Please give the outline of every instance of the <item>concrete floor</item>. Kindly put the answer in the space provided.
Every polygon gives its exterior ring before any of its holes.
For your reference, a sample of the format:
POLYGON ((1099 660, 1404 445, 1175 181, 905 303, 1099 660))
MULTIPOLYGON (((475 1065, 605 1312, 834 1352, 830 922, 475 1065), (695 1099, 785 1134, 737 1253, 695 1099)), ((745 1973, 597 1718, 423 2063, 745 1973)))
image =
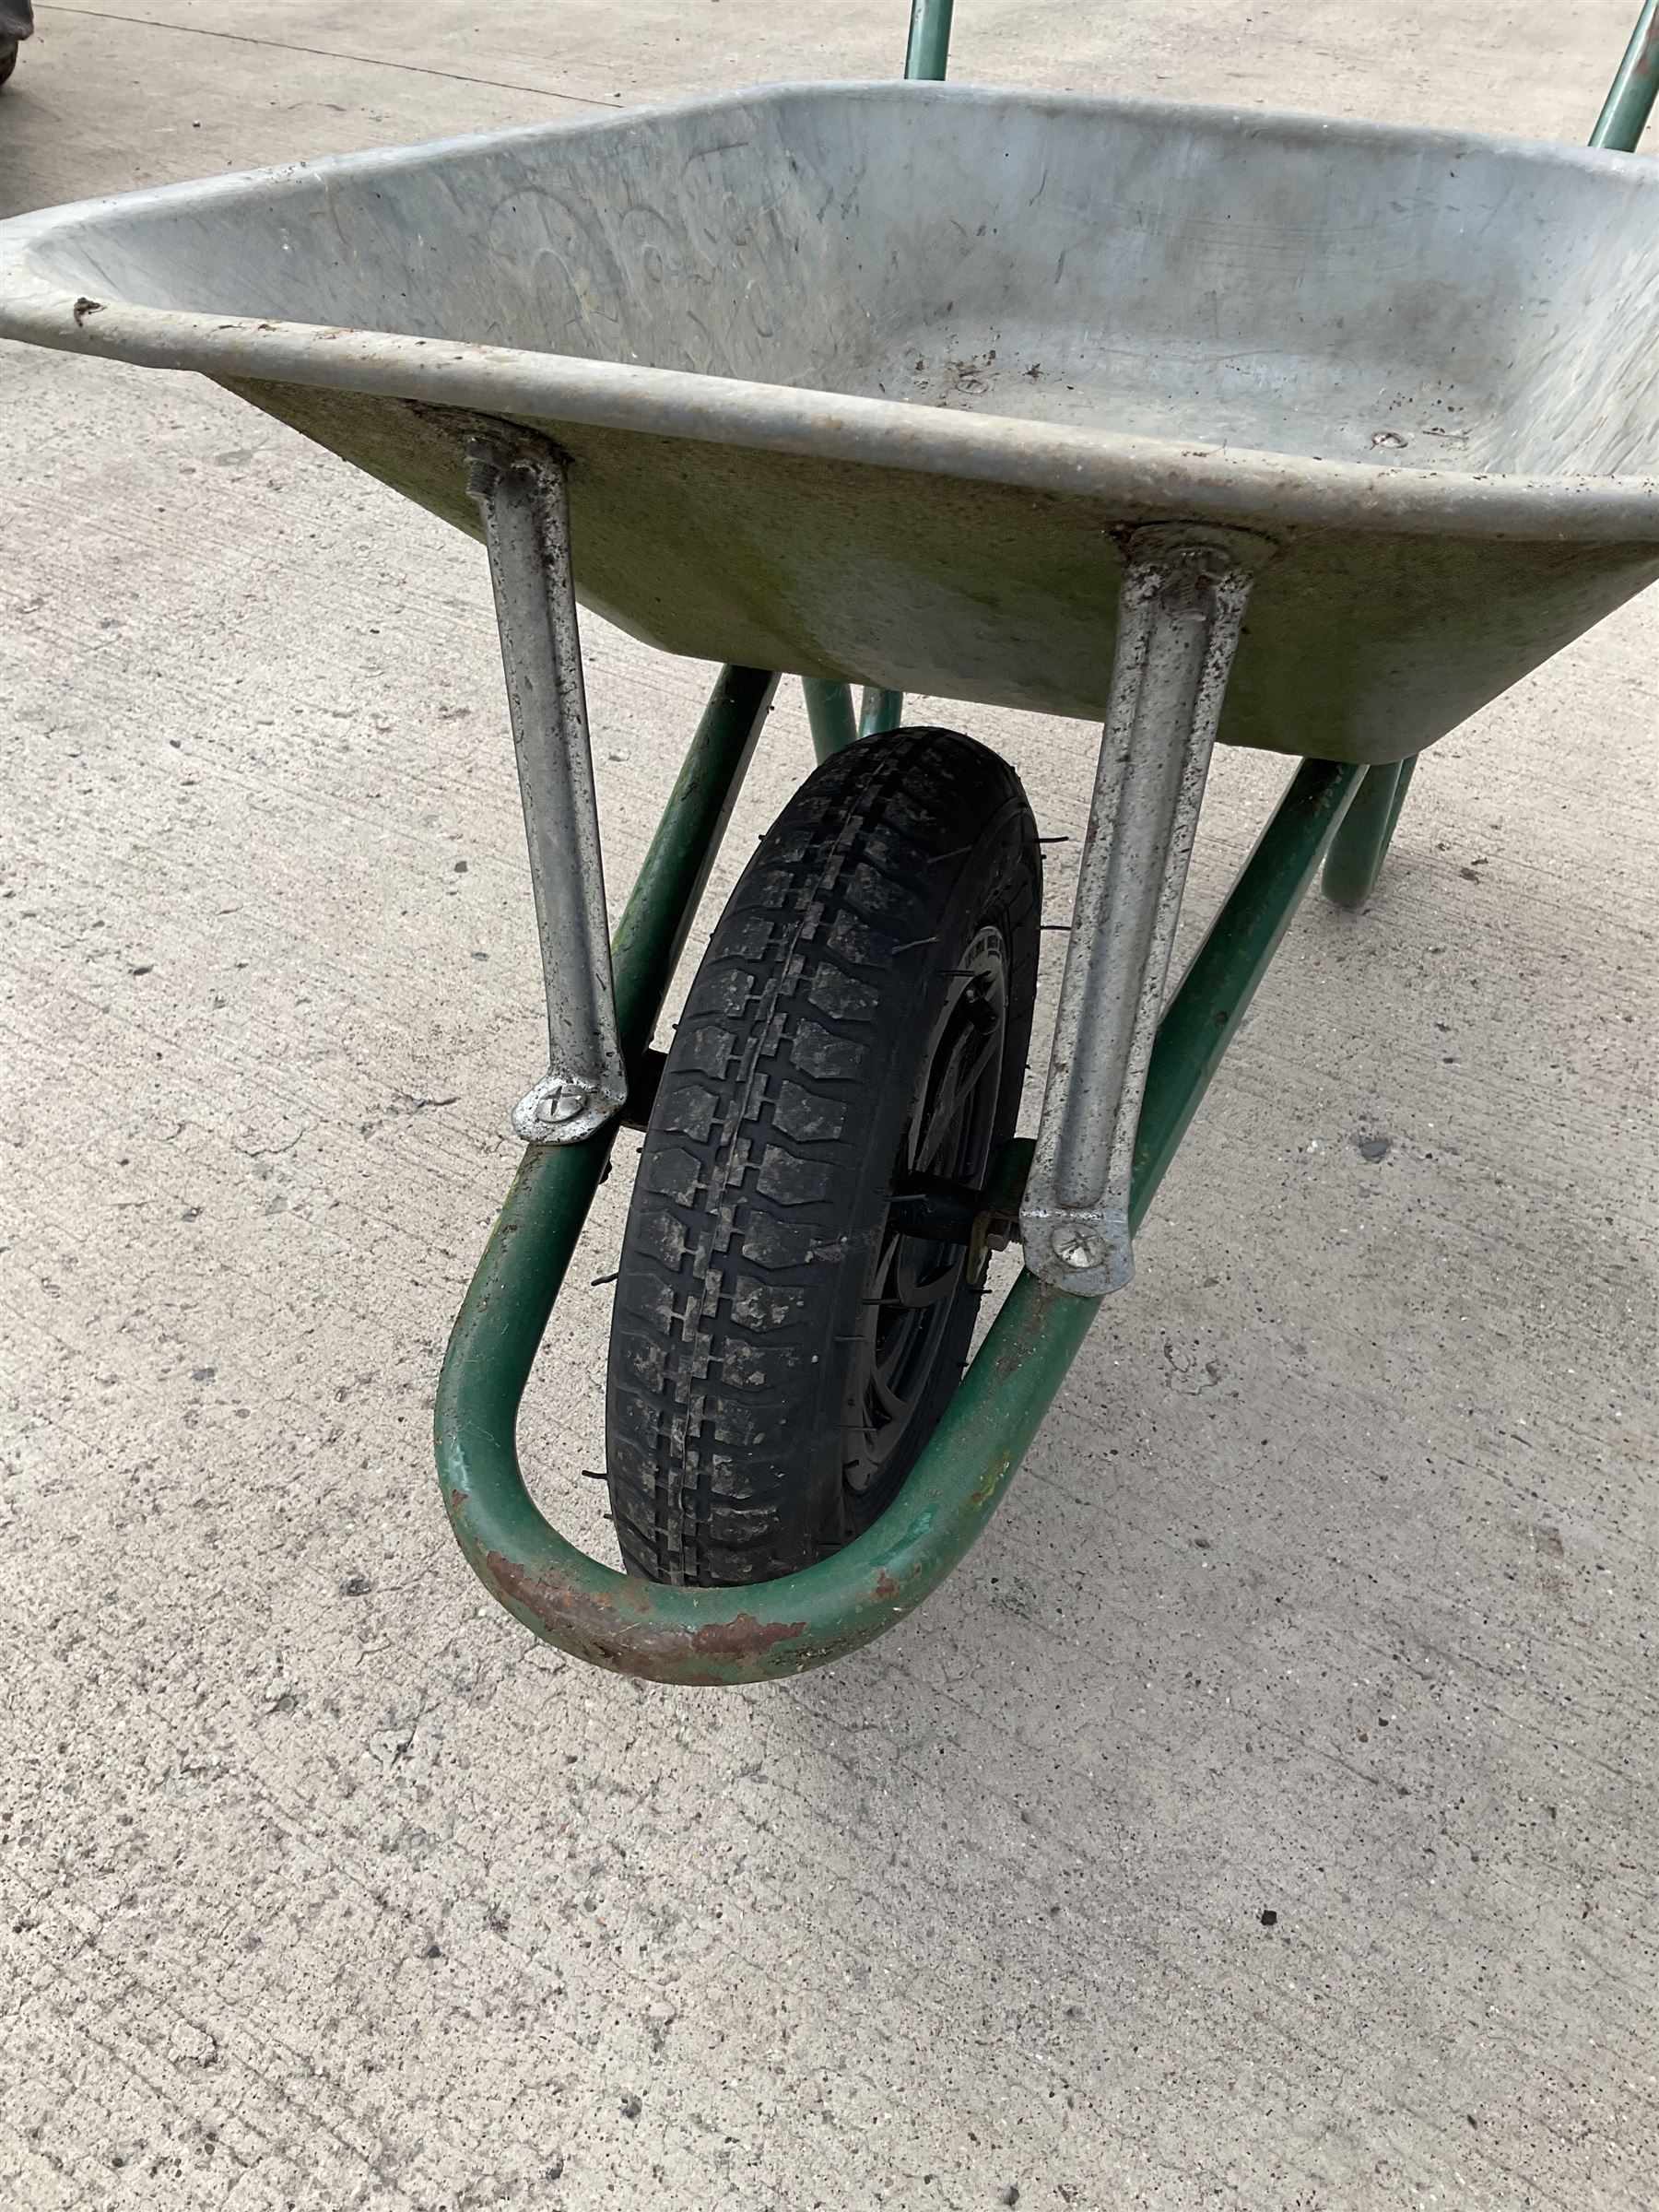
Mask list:
MULTIPOLYGON (((0 1794, 0 2203, 8 2207, 1633 2207, 1659 2203, 1654 1638, 1656 835, 1653 601, 1630 607, 1434 751, 1419 777, 1384 887, 1362 916, 1308 906, 1158 1206, 1133 1289, 1103 1318, 988 1537, 924 1613, 860 1658, 778 1689, 677 1694, 598 1676, 532 1644, 476 1587, 441 1524, 427 1433, 441 1342, 512 1164, 503 1113, 538 1049, 527 885, 483 563, 473 546, 204 384, 4 348, 0 382, 12 457, 0 573, 3 892, 5 1746, 0 1794)), ((50 5, 0 106, 0 193, 7 211, 128 184, 799 71, 888 74, 903 41, 900 0, 396 6, 376 0, 136 0, 124 12, 50 5)), ((1335 0, 959 0, 959 75, 1585 135, 1622 40, 1627 1, 1342 5, 1335 0)), ((708 681, 588 626, 612 888, 626 886, 708 681)), ((560 1305, 525 1426, 547 1500, 595 1544, 606 1292, 560 1305)), ((1079 822, 1093 740, 1082 729, 975 711, 962 719, 1018 761, 1048 830, 1079 822)), ((1285 771, 1227 759, 1205 820, 1192 900, 1212 905, 1285 771)), ((791 685, 740 810, 734 860, 779 806, 808 755, 791 685)), ((627 1178, 606 1190, 581 1282, 608 1266, 627 1178)))

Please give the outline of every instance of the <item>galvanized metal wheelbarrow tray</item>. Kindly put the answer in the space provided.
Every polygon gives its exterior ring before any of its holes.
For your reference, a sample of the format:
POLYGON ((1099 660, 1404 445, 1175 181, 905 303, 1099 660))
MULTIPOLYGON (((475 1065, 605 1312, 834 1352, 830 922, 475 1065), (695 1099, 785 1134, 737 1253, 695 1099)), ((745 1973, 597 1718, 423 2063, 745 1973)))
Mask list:
MULTIPOLYGON (((437 1449, 445 1508, 479 1577, 535 1633, 595 1664, 666 1680, 746 1681, 817 1665, 877 1636, 935 1587, 984 1527, 1105 1294, 1128 1279, 1131 1237, 1321 860, 1331 896, 1358 905, 1373 886, 1418 752, 1659 574, 1659 170, 1613 152, 1139 102, 908 84, 790 86, 136 194, 0 226, 0 335, 209 375, 488 543, 535 887, 549 1023, 549 1067, 513 1113, 528 1148, 455 1327, 437 1401, 437 1449), (653 1029, 780 670, 804 677, 820 758, 859 735, 847 683, 865 683, 864 735, 895 727, 905 689, 1096 718, 1105 724, 1042 1117, 977 1197, 976 1235, 1021 1234, 1026 1265, 920 1461, 882 1518, 836 1556, 775 1581, 726 1589, 666 1587, 618 1573, 569 1546, 530 1500, 513 1442, 520 1397, 618 1125, 650 1106, 653 1029), (608 955, 575 595, 658 646, 726 663, 608 955), (1169 952, 1211 747, 1217 738, 1301 755, 1303 763, 1180 988, 1165 998, 1169 952)), ((1648 0, 1592 145, 1632 150, 1659 82, 1654 7, 1648 0)), ((943 77, 949 4, 915 0, 908 76, 943 77)))

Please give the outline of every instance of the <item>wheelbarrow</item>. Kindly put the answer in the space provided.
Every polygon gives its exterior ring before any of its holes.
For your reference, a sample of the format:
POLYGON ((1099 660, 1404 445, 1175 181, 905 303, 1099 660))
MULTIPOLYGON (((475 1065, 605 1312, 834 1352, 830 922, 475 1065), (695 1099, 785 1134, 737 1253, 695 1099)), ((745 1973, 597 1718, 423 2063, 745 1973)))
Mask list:
POLYGON ((747 1682, 818 1665, 870 1641, 915 1607, 983 1530, 1103 1300, 1129 1280, 1135 1232, 1313 876, 1347 907, 1369 898, 1419 753, 1659 574, 1659 170, 1630 157, 1659 82, 1654 0, 1648 1, 1590 149, 1154 102, 945 87, 948 6, 917 2, 906 82, 784 86, 134 194, 0 227, 0 335, 207 376, 472 534, 488 547, 529 849, 547 1002, 548 1065, 512 1113, 526 1149, 450 1340, 435 1415, 443 1504, 477 1574, 535 1634, 594 1664, 668 1681, 747 1682), (520 1397, 620 1124, 646 1133, 618 1266, 607 1388, 607 1471, 623 1572, 573 1549, 532 1502, 514 1448, 520 1397), (646 641, 725 665, 608 947, 577 597, 646 641), (970 736, 902 720, 913 691, 1095 720, 1102 732, 1037 1134, 1015 1132, 1035 987, 1041 853, 1018 779, 970 736), (804 678, 819 764, 760 843, 714 931, 665 1053, 653 1031, 780 672, 804 678), (1297 756, 1288 791, 1178 988, 1167 971, 1206 775, 1217 741, 1297 756), (1024 1264, 964 1376, 990 1255, 1018 1237, 1024 1264))

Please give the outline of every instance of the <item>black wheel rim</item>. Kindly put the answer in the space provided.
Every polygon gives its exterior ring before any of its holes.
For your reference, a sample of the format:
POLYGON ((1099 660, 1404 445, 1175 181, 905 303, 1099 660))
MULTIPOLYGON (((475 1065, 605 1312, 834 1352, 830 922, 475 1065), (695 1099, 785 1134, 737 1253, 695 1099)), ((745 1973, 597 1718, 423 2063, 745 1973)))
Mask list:
MULTIPOLYGON (((889 1231, 884 1222, 876 1265, 866 1281, 848 1393, 851 1416, 843 1479, 854 1518, 866 1522, 890 1500, 922 1441, 917 1417, 923 1410, 965 1284, 966 1246, 889 1231)), ((1007 950, 1001 930, 989 924, 978 931, 953 971, 949 994, 934 1029, 891 1177, 895 1190, 926 1181, 977 1191, 985 1182, 995 1135, 1007 1023, 1007 950)))

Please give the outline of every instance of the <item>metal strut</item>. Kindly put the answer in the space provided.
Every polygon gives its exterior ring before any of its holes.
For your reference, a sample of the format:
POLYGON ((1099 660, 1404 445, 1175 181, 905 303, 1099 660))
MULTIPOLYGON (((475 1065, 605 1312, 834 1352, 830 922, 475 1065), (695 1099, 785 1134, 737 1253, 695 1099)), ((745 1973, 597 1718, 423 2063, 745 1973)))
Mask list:
POLYGON ((1124 1286, 1133 1274, 1129 1211, 1134 1147, 1148 1063, 1163 1000, 1170 954, 1222 701, 1254 567, 1271 547, 1242 534, 1173 524, 1141 528, 1132 535, 1120 598, 1115 658, 1033 1169, 1019 1218, 1027 1267, 1053 1287, 1093 1298, 1124 1286))
POLYGON ((512 1127, 525 1143, 570 1145, 582 1141, 613 1119, 625 1103, 627 1085, 618 1037, 571 558, 566 462, 552 446, 503 427, 467 437, 468 490, 480 510, 490 569, 535 897, 548 1030, 548 1071, 512 1109, 512 1127))

